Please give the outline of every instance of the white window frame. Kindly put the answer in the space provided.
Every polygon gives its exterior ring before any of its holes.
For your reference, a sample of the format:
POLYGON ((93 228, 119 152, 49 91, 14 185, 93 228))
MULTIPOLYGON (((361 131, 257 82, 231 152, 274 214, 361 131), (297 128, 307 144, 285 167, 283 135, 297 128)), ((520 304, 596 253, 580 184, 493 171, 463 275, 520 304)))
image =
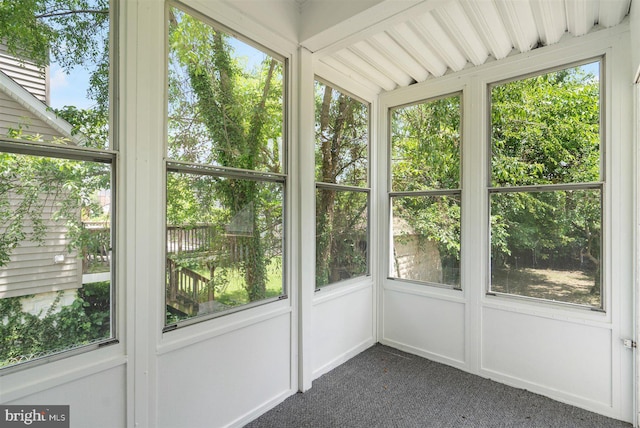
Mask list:
MULTIPOLYGON (((314 88, 316 82, 323 84, 361 103, 367 107, 367 132, 368 136, 367 153, 367 186, 363 187, 350 185, 329 183, 315 181, 315 168, 313 173, 314 181, 314 223, 317 227, 317 218, 315 218, 315 204, 317 204, 317 190, 326 190, 338 192, 353 192, 366 193, 367 197, 367 263, 366 272, 360 275, 350 278, 331 283, 318 287, 314 284, 314 289, 316 294, 322 291, 328 291, 358 282, 365 278, 371 277, 372 273, 372 229, 372 194, 371 187, 372 177, 371 173, 372 169, 372 143, 371 139, 372 135, 372 104, 360 97, 348 91, 326 79, 316 75, 314 78, 314 88)), ((317 269, 317 253, 314 253, 314 265, 317 269)), ((315 237, 314 247, 317 247, 317 237, 315 237)), ((313 151, 315 154, 315 146, 316 142, 314 137, 314 146, 313 151)))
MULTIPOLYGON (((164 201, 162 214, 165 225, 165 230, 162 241, 164 250, 162 262, 163 274, 167 270, 166 261, 167 236, 166 232, 167 200, 167 177, 170 172, 181 172, 197 175, 276 183, 281 184, 283 201, 282 212, 282 291, 279 296, 263 299, 234 307, 221 311, 195 316, 170 324, 166 324, 166 316, 162 324, 162 334, 182 329, 184 327, 202 323, 254 308, 264 306, 274 302, 288 300, 290 284, 288 270, 290 248, 288 234, 289 229, 289 207, 290 183, 289 164, 289 110, 290 97, 289 90, 290 70, 289 59, 235 31, 225 25, 182 3, 172 1, 165 3, 165 22, 167 22, 169 8, 176 8, 216 30, 236 39, 264 53, 281 62, 283 71, 283 96, 282 151, 281 166, 283 173, 264 172, 259 170, 246 170, 237 168, 180 161, 168 158, 168 97, 165 92, 164 123, 164 143, 163 158, 164 179, 163 183, 164 201)), ((165 91, 168 91, 168 31, 164 41, 167 55, 165 73, 165 91)), ((166 296, 162 300, 162 314, 166 309, 166 296)), ((163 297, 166 284, 163 280, 163 297)))

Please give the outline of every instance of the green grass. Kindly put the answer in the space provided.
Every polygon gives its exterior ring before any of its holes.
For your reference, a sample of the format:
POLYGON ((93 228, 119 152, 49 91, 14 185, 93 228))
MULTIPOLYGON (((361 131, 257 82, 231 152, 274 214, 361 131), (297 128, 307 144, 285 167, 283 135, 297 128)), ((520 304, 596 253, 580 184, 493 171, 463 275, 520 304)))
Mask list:
MULTIPOLYGON (((226 268, 226 280, 222 284, 218 284, 215 295, 215 300, 225 305, 232 307, 250 303, 247 292, 244 286, 245 282, 243 272, 238 269, 226 268)), ((266 298, 276 297, 282 294, 283 290, 282 279, 281 263, 275 260, 267 265, 267 273, 266 298)), ((208 270, 202 268, 194 270, 206 278, 211 279, 208 270)), ((216 271, 216 276, 223 275, 221 268, 216 271)))

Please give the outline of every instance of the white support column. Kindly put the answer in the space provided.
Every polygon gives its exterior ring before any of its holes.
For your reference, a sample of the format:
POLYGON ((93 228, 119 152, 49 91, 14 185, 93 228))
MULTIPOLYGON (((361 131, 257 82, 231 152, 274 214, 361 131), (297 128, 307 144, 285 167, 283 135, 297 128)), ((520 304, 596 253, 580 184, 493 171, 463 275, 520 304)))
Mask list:
POLYGON ((389 104, 378 97, 372 105, 371 140, 371 155, 374 167, 371 172, 372 189, 371 196, 372 211, 376 214, 372 217, 372 244, 369 248, 376 248, 371 259, 378 266, 372 266, 372 273, 374 280, 375 305, 374 309, 375 319, 375 340, 380 343, 384 338, 384 303, 384 281, 388 277, 391 260, 390 214, 390 210, 388 194, 389 172, 389 104))
POLYGON ((311 52, 301 47, 299 51, 299 91, 298 106, 299 118, 298 163, 299 206, 297 211, 300 221, 300 231, 298 244, 300 261, 298 313, 298 344, 299 348, 298 363, 298 389, 303 392, 311 388, 313 376, 312 321, 312 306, 315 287, 315 163, 314 147, 315 135, 314 126, 315 122, 314 107, 314 76, 311 52))
POLYGON ((488 258, 487 250, 489 215, 487 208, 488 204, 487 185, 488 178, 487 139, 487 114, 488 103, 486 85, 474 77, 469 85, 464 88, 463 98, 462 189, 462 230, 461 255, 462 287, 466 302, 465 316, 466 340, 466 363, 472 372, 477 372, 481 367, 480 359, 481 349, 481 301, 486 289, 488 258))
POLYGON ((118 258, 124 273, 121 277, 123 308, 126 314, 127 390, 127 425, 131 427, 157 427, 157 392, 156 349, 160 340, 164 313, 163 237, 164 226, 163 207, 164 182, 163 163, 165 132, 164 112, 165 108, 165 5, 163 0, 129 0, 121 2, 122 36, 120 40, 119 123, 119 140, 121 150, 119 180, 123 193, 120 197, 120 233, 124 256, 118 258))
MULTIPOLYGON (((635 324, 634 327, 634 339, 637 344, 640 340, 640 319, 639 315, 640 307, 640 213, 640 187, 638 181, 640 178, 640 76, 639 75, 635 84, 633 93, 634 100, 633 123, 633 141, 635 149, 635 156, 633 176, 635 202, 634 200, 634 247, 635 251, 634 262, 634 286, 633 290, 634 300, 633 316, 635 324)), ((634 395, 633 399, 634 411, 633 421, 634 427, 638 427, 640 419, 640 353, 636 348, 634 351, 635 355, 634 376, 634 395)))

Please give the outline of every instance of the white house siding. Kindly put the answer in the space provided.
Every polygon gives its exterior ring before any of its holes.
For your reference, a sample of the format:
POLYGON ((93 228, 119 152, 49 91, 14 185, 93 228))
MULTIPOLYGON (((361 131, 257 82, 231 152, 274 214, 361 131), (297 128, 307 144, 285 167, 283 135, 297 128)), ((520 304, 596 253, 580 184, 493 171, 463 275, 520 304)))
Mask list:
MULTIPOLYGON (((68 246, 70 242, 67 236, 68 230, 62 222, 57 222, 52 219, 54 201, 50 201, 43 213, 43 219, 46 226, 46 230, 42 244, 28 240, 23 241, 11 252, 10 261, 6 266, 0 267, 0 298, 20 296, 38 293, 81 288, 82 283, 82 262, 78 257, 77 251, 69 251, 68 246), (54 263, 54 256, 64 256, 64 262, 54 263)), ((32 230, 32 222, 25 218, 24 229, 28 236, 32 230)))
POLYGON ((48 103, 48 98, 46 80, 46 69, 38 66, 31 62, 22 60, 18 60, 9 54, 5 45, 0 44, 0 70, 1 70, 42 102, 48 103))
POLYGON ((34 114, 15 101, 2 91, 0 91, 0 136, 7 136, 10 128, 16 130, 21 128, 23 133, 29 135, 39 135, 45 141, 50 141, 55 138, 60 138, 58 133, 57 133, 34 114))

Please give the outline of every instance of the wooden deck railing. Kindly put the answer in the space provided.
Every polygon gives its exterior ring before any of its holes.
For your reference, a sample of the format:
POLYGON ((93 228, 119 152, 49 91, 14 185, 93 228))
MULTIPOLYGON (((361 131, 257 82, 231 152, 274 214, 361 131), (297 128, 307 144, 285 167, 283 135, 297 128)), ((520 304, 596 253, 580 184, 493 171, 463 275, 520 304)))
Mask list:
POLYGON ((111 247, 110 226, 109 222, 82 222, 82 226, 86 235, 85 244, 82 249, 82 260, 83 274, 105 272, 109 272, 111 259, 111 247))
MULTIPOLYGON (((197 315, 200 303, 214 300, 214 292, 213 287, 208 287, 209 279, 187 268, 178 266, 171 258, 167 258, 167 276, 168 280, 167 289, 168 304, 181 311, 190 315, 197 315)), ((110 226, 108 222, 83 222, 83 226, 87 244, 82 248, 83 258, 83 273, 108 272, 110 268, 111 248, 110 226)), ((207 224, 202 224, 193 226, 167 226, 167 253, 171 254, 192 252, 213 249, 214 236, 214 226, 207 224)), ((235 240, 230 237, 230 245, 233 253, 242 252, 242 246, 234 245, 235 240)))
POLYGON ((168 285, 167 293, 168 295, 168 302, 175 308, 190 315, 197 315, 199 308, 199 303, 214 300, 214 291, 213 287, 208 287, 209 279, 187 268, 178 266, 173 260, 167 258, 166 267, 167 265, 168 285))
POLYGON ((193 226, 167 226, 167 252, 171 253, 182 252, 191 252, 211 248, 215 235, 213 226, 209 224, 202 224, 193 226))

